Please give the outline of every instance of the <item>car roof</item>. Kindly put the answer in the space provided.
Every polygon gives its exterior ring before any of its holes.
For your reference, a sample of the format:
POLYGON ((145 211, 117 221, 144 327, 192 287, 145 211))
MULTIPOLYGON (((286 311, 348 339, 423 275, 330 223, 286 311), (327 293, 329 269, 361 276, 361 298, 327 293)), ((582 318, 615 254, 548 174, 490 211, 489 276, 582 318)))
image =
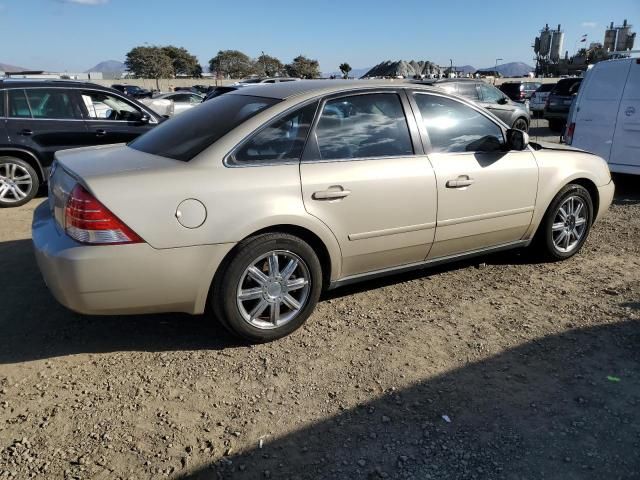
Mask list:
MULTIPOLYGON (((248 95, 278 99, 283 100, 293 97, 305 95, 323 95, 352 90, 360 88, 390 88, 417 87, 424 88, 427 86, 405 82, 362 80, 301 80, 301 81, 277 83, 273 84, 257 84, 239 89, 228 93, 230 95, 248 95)), ((429 89, 433 91, 439 91, 432 88, 429 89)))
POLYGON ((31 79, 13 79, 0 79, 0 88, 18 88, 41 87, 57 87, 80 88, 87 88, 105 90, 112 90, 108 87, 105 87, 94 83, 71 80, 31 79))

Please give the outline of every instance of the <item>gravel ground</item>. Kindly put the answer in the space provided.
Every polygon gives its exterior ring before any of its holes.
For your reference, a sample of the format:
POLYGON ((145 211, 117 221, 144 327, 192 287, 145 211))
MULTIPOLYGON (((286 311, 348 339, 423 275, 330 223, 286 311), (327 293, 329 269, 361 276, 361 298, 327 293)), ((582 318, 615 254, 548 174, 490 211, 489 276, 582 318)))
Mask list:
POLYGON ((485 479, 606 479, 640 478, 640 184, 633 177, 617 177, 618 193, 609 214, 596 225, 582 252, 566 263, 539 264, 517 251, 340 289, 325 297, 306 326, 290 337, 270 344, 251 346, 239 343, 208 318, 171 315, 128 317, 86 317, 69 312, 55 302, 40 278, 29 241, 30 216, 41 198, 20 209, 0 210, 0 478, 128 479, 162 478, 439 479, 462 478, 485 479))

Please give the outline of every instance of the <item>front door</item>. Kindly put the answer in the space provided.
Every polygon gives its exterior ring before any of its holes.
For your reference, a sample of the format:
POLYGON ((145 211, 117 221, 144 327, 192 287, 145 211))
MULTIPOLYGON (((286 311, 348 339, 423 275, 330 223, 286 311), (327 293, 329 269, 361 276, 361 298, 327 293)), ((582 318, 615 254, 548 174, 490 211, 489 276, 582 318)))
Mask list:
POLYGON ((477 108, 454 99, 434 94, 414 92, 414 97, 429 145, 428 154, 436 174, 438 195, 437 225, 435 239, 429 257, 433 259, 510 243, 521 239, 531 223, 537 193, 538 169, 535 158, 531 151, 504 151, 505 138, 502 128, 477 108))
POLYGON ((51 166, 55 151, 83 146, 83 140, 86 134, 86 128, 81 116, 79 107, 75 101, 71 91, 63 88, 30 88, 26 89, 8 89, 7 130, 11 144, 17 147, 24 148, 38 155, 43 167, 51 166))
POLYGON ((84 110, 89 137, 87 141, 89 145, 113 144, 118 143, 128 143, 154 126, 156 121, 151 118, 151 122, 141 121, 145 112, 140 108, 123 97, 108 92, 97 90, 82 90, 80 94, 81 100, 80 102, 84 110))
POLYGON ((308 142, 300 169, 304 204, 307 211, 328 225, 338 240, 343 256, 342 277, 423 261, 434 238, 437 203, 435 176, 428 158, 422 154, 416 125, 404 93, 387 89, 376 92, 352 94, 328 99, 321 105, 319 118, 308 142))

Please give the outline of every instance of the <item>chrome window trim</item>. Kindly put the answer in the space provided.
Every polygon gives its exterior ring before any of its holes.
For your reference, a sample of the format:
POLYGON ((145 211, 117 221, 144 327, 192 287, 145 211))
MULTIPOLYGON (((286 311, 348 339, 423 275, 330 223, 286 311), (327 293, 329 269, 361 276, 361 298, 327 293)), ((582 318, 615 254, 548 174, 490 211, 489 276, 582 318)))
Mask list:
MULTIPOLYGON (((115 89, 107 90, 98 89, 90 87, 66 86, 34 86, 32 87, 6 87, 5 89, 8 100, 8 90, 42 89, 82 90, 87 91, 91 91, 113 95, 123 100, 127 103, 131 103, 131 100, 115 89)), ((66 119, 37 119, 32 117, 31 120, 62 121, 90 121, 130 123, 129 121, 117 120, 102 120, 90 118, 74 119, 64 120, 66 119)), ((158 122, 155 118, 156 113, 154 113, 147 107, 142 104, 140 106, 133 104, 134 107, 141 109, 150 116, 149 124, 158 124, 158 122)), ((1 117, 0 118, 17 119, 24 119, 27 117, 10 117, 1 117)))

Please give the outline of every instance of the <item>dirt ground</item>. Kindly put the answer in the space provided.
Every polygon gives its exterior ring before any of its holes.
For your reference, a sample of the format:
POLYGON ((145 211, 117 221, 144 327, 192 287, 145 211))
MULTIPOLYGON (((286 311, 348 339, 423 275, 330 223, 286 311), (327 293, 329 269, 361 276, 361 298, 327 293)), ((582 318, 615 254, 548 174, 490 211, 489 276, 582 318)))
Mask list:
MULTIPOLYGON (((206 317, 171 315, 128 317, 86 317, 69 312, 55 302, 40 278, 29 239, 32 210, 43 197, 22 208, 0 211, 0 478, 107 479, 207 479, 230 478, 317 479, 640 479, 640 181, 632 177, 616 177, 618 192, 609 214, 595 226, 581 254, 563 263, 541 264, 516 251, 341 289, 326 295, 306 326, 288 338, 269 344, 252 346, 240 343, 206 317)), ((546 129, 531 132, 544 137, 546 129)))

